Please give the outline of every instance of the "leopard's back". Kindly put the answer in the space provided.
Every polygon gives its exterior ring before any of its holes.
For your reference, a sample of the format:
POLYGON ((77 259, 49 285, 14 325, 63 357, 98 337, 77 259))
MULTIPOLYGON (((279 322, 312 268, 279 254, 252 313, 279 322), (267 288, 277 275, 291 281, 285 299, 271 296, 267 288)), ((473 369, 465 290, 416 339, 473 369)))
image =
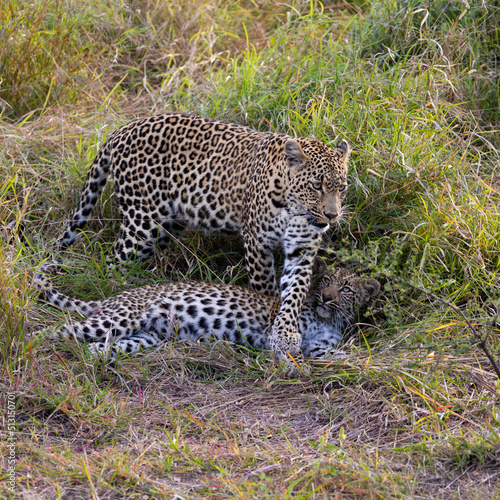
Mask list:
MULTIPOLYGON (((242 200, 256 143, 265 135, 246 127, 189 114, 169 113, 133 121, 116 130, 101 149, 92 164, 87 176, 78 206, 66 231, 56 246, 66 248, 76 239, 77 231, 83 228, 90 216, 110 174, 114 182, 114 187, 121 216, 126 223, 127 235, 123 230, 118 243, 118 257, 125 261, 129 259, 131 241, 155 242, 165 233, 176 234, 181 232, 185 226, 210 232, 236 233, 241 225, 242 200)), ((151 246, 140 243, 135 250, 142 259, 149 256, 151 246)))

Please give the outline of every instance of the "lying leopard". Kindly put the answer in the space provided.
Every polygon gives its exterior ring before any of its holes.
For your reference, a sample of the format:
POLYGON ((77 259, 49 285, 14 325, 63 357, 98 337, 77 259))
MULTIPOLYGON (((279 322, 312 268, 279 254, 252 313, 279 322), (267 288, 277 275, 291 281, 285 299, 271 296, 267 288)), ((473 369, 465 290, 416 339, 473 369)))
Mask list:
MULTIPOLYGON (((245 287, 192 281, 155 284, 125 291, 109 298, 97 301, 86 301, 75 299, 63 294, 54 287, 50 278, 57 264, 44 264, 35 280, 44 291, 46 300, 60 308, 88 318, 67 323, 55 334, 55 338, 74 338, 79 341, 89 342, 91 352, 109 354, 113 360, 120 351, 131 354, 142 349, 156 346, 159 342, 172 338, 183 340, 196 340, 209 337, 226 340, 235 344, 261 349, 272 349, 270 336, 274 319, 280 307, 280 299, 262 294, 245 287)), ((344 269, 329 271, 325 268, 319 281, 312 286, 298 320, 302 351, 306 356, 325 357, 339 343, 346 328, 355 322, 360 311, 364 310, 378 293, 381 286, 376 279, 364 279, 344 269)))
POLYGON ((312 265, 322 233, 341 218, 341 202, 347 191, 347 166, 349 147, 345 140, 333 149, 312 138, 294 137, 276 133, 262 133, 243 126, 187 114, 171 113, 133 121, 114 132, 98 153, 91 166, 78 205, 64 234, 57 244, 59 250, 68 247, 89 219, 110 174, 114 181, 114 188, 121 221, 120 233, 114 247, 115 258, 122 262, 147 259, 156 247, 163 248, 171 235, 178 237, 187 226, 208 232, 239 233, 243 236, 250 285, 253 290, 271 296, 278 296, 272 253, 279 248, 284 249, 285 263, 281 281, 281 306, 275 317, 269 342, 277 356, 287 358, 287 353, 300 358, 301 337, 298 330, 300 314, 311 280, 312 265))

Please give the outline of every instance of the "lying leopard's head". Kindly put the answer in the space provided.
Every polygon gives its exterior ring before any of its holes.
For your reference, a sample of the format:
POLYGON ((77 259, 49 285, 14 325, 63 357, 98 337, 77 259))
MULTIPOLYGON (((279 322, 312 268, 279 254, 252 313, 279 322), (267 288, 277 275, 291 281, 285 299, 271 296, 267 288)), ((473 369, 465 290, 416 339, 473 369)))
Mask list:
POLYGON ((287 140, 284 148, 286 160, 290 170, 290 196, 304 207, 309 223, 318 230, 326 230, 329 224, 338 221, 342 214, 342 201, 347 192, 347 182, 348 160, 350 152, 349 146, 345 140, 334 148, 329 147, 313 138, 296 138, 287 140))
POLYGON ((335 268, 337 269, 325 271, 322 277, 311 291, 312 298, 315 302, 316 312, 321 319, 329 321, 340 313, 347 323, 352 323, 356 321, 358 314, 367 308, 380 291, 380 283, 375 279, 365 279, 354 273, 343 268, 335 268))

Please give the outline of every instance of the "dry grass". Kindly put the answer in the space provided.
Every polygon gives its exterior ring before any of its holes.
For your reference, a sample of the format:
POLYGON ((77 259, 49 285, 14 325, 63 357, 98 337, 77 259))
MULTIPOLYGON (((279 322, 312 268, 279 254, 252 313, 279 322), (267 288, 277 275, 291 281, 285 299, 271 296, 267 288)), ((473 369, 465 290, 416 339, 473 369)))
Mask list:
POLYGON ((52 352, 39 359, 36 385, 23 383, 18 395, 22 407, 30 409, 16 414, 21 429, 16 444, 20 460, 18 470, 20 497, 52 498, 57 491, 76 499, 90 495, 100 498, 141 497, 170 498, 175 494, 190 498, 289 498, 404 498, 478 498, 492 493, 499 478, 500 453, 491 428, 499 423, 500 413, 491 410, 499 403, 492 375, 478 367, 478 358, 422 357, 404 354, 365 358, 357 348, 347 360, 335 362, 333 368, 317 367, 311 380, 300 382, 280 379, 266 358, 251 359, 252 371, 248 371, 249 356, 237 357, 228 346, 172 346, 126 362, 114 372, 102 370, 64 353, 56 362, 52 352), (418 384, 428 367, 444 372, 451 404, 444 405, 418 384), (468 394, 462 395, 464 375, 469 380, 468 394), (63 388, 53 378, 66 380, 63 388))

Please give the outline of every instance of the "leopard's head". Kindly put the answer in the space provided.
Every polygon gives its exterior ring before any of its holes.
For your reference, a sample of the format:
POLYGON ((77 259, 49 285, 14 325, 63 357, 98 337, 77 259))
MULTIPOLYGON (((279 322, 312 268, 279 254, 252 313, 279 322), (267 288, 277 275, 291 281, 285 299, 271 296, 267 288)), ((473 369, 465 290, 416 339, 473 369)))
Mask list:
POLYGON ((375 279, 366 279, 344 268, 337 268, 333 270, 325 270, 323 276, 313 287, 311 291, 312 300, 315 302, 316 314, 323 320, 330 321, 340 314, 347 323, 353 323, 357 318, 359 313, 367 308, 380 291, 380 283, 375 279))
POLYGON ((347 182, 348 160, 350 149, 346 141, 341 141, 334 149, 312 138, 295 138, 286 140, 284 151, 290 174, 290 196, 305 209, 305 213, 301 214, 307 218, 312 227, 318 230, 326 230, 329 224, 338 221, 342 214, 342 201, 347 192, 347 182))

